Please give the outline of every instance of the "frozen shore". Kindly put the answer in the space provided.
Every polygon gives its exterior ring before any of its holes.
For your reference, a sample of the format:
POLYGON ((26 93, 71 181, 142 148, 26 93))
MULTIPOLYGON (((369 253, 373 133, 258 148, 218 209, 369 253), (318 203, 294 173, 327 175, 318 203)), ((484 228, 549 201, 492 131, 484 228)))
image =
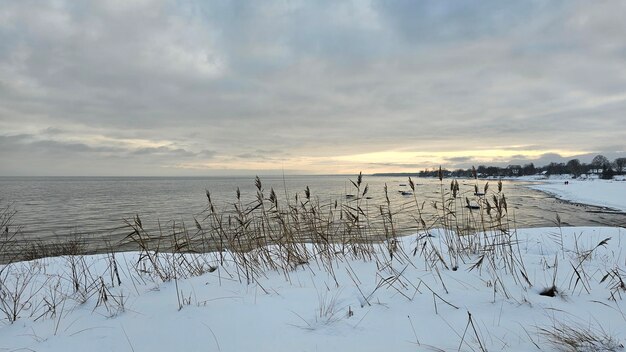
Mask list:
MULTIPOLYGON (((226 253, 221 267, 218 253, 178 256, 161 253, 159 270, 138 253, 50 258, 1 266, 4 293, 21 292, 21 298, 2 297, 5 312, 17 307, 17 319, 11 323, 4 313, 0 327, 0 350, 67 351, 71 350, 114 351, 447 351, 503 350, 507 351, 558 350, 560 333, 589 332, 596 341, 585 350, 595 350, 601 345, 617 351, 626 338, 625 261, 626 230, 618 228, 573 228, 526 228, 508 236, 496 233, 472 239, 486 242, 481 245, 463 240, 468 249, 451 249, 446 243, 446 232, 433 230, 430 237, 415 235, 401 238, 399 242, 375 244, 367 255, 356 257, 349 253, 332 257, 312 256, 294 268, 259 268, 252 280, 231 254, 226 253), (182 271, 182 263, 195 263, 182 271), (396 255, 389 257, 391 247, 396 255)), ((268 253, 280 261, 281 253, 270 248, 268 253)), ((307 253, 314 253, 320 249, 307 244, 307 253)))
MULTIPOLYGON (((614 209, 626 212, 626 181, 622 178, 618 178, 613 180, 591 179, 575 179, 558 177, 539 180, 541 183, 531 185, 530 188, 546 192, 554 195, 558 198, 568 201, 605 207, 614 209)), ((531 177, 524 180, 534 180, 531 177)))

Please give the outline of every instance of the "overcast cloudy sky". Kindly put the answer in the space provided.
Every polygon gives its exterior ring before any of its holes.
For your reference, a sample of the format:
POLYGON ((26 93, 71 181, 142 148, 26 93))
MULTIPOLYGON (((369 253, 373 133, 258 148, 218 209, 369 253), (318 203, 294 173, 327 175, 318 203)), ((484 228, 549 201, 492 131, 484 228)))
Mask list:
POLYGON ((612 159, 626 151, 626 1, 391 1, 177 1, 143 0, 56 1, 2 0, 0 4, 0 175, 199 175, 284 172, 291 173, 342 173, 416 170, 441 164, 449 167, 531 160, 537 161, 603 153, 612 159))

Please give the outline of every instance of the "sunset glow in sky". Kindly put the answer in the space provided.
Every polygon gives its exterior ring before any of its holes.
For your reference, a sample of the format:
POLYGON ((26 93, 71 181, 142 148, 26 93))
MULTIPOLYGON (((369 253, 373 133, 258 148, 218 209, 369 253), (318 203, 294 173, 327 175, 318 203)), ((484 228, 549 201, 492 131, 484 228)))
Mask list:
POLYGON ((408 1, 176 1, 154 0, 51 1, 7 0, 0 7, 0 175, 214 175, 272 173, 356 173, 416 171, 441 166, 452 168, 483 164, 543 163, 577 157, 587 161, 599 152, 612 159, 626 152, 626 10, 626 1, 408 1))

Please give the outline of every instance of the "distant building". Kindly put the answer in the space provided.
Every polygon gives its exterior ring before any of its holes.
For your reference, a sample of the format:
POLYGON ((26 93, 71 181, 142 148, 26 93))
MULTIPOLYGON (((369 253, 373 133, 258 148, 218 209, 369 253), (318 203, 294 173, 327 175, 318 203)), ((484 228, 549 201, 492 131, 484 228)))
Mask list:
POLYGON ((507 165, 507 170, 509 170, 509 174, 512 176, 519 176, 522 172, 522 166, 518 165, 509 165, 508 167, 507 165))

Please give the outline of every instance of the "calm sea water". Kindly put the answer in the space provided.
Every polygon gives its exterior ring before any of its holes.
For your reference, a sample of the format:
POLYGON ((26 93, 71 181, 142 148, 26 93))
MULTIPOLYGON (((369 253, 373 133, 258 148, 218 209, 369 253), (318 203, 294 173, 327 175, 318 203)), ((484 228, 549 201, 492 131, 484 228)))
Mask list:
MULTIPOLYGON (((114 244, 130 232, 123 222, 138 214, 148 228, 156 228, 159 221, 163 227, 170 221, 184 221, 193 227, 194 218, 202 219, 207 202, 205 190, 209 190, 214 201, 224 210, 231 210, 235 200, 236 188, 240 187, 243 198, 251 200, 255 198, 254 177, 201 177, 195 178, 153 177, 4 177, 0 179, 0 201, 4 204, 11 203, 17 211, 13 223, 21 227, 25 240, 56 240, 77 235, 90 241, 105 239, 114 244)), ((504 191, 508 199, 509 211, 514 214, 517 227, 553 226, 556 213, 560 216, 564 225, 595 225, 626 226, 626 214, 595 207, 578 205, 561 201, 541 192, 523 187, 528 183, 504 181, 504 191)), ((270 188, 274 188, 279 197, 293 199, 296 193, 303 195, 305 186, 309 186, 312 193, 323 202, 333 199, 345 199, 344 194, 354 193, 349 179, 357 179, 349 176, 286 176, 288 177, 262 177, 263 186, 268 195, 270 188)), ((383 186, 387 183, 392 203, 399 206, 414 199, 402 195, 397 191, 408 190, 406 177, 377 177, 365 176, 363 182, 369 184, 370 204, 381 204, 384 200, 383 186)), ((420 200, 429 203, 439 198, 440 181, 431 179, 416 179, 417 186, 416 193, 420 200)), ((475 180, 460 180, 461 192, 467 194, 473 193, 475 180)), ((486 181, 480 179, 478 183, 481 190, 486 181)), ((490 181, 490 189, 496 188, 496 181, 490 181)), ((447 189, 450 180, 443 180, 447 189)))

